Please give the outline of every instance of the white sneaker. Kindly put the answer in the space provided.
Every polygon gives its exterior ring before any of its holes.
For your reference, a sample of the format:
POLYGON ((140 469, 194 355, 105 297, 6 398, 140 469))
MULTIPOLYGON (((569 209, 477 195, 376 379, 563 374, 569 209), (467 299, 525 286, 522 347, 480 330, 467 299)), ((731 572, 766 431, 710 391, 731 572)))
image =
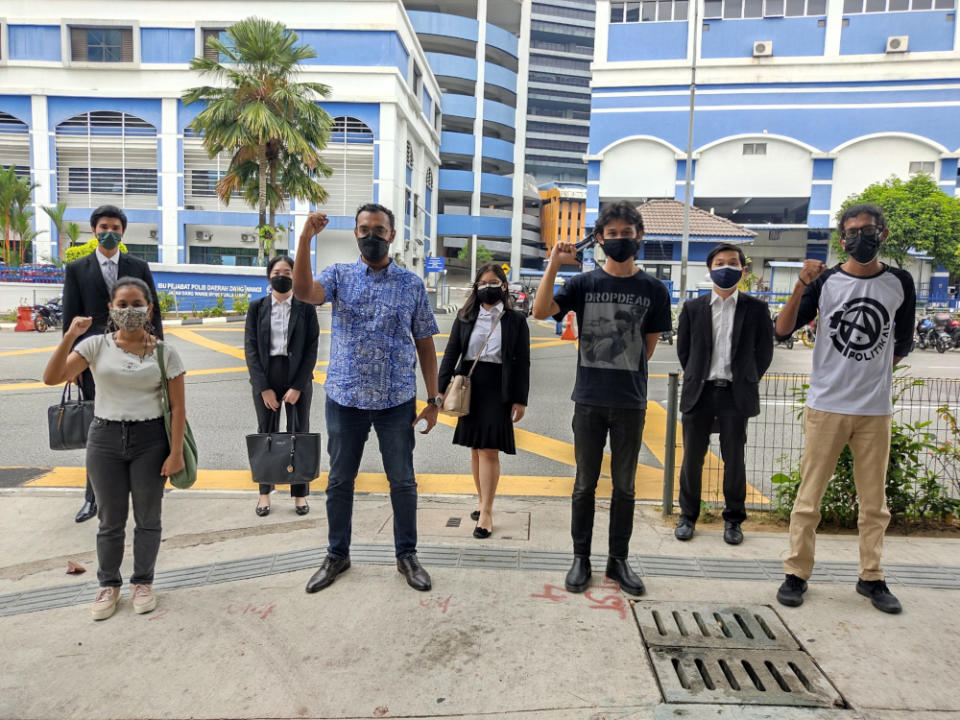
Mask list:
POLYGON ((152 589, 152 585, 140 584, 131 584, 131 595, 133 608, 136 614, 144 614, 153 611, 157 605, 157 601, 152 589))
POLYGON ((120 588, 114 587, 102 587, 98 592, 92 607, 92 616, 94 620, 103 620, 111 617, 114 613, 118 604, 120 595, 120 588))

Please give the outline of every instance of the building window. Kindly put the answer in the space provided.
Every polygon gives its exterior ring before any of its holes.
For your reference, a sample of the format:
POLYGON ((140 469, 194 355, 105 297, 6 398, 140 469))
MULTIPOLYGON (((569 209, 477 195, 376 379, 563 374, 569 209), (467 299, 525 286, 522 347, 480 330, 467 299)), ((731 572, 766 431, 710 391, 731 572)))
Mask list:
POLYGON ((591 10, 561 7, 548 5, 544 3, 533 2, 532 7, 532 11, 541 13, 557 17, 573 18, 587 20, 591 21, 595 19, 595 12, 591 10))
POLYGON ((227 265, 236 266, 253 266, 256 261, 258 250, 254 248, 217 247, 201 245, 189 245, 189 264, 227 265))
POLYGON ((909 163, 909 174, 918 174, 920 173, 929 175, 933 175, 935 171, 935 162, 931 161, 913 161, 909 163))
POLYGON ((922 10, 952 10, 956 8, 957 0, 844 0, 843 14, 849 14, 887 12, 899 12, 911 10, 917 11, 922 10))
POLYGON ((753 19, 767 17, 825 16, 826 12, 826 0, 705 0, 704 9, 704 19, 753 19))
POLYGON ((131 27, 70 27, 71 57, 72 61, 105 63, 124 62, 133 62, 133 32, 131 27))
POLYGON ((406 167, 410 169, 414 169, 414 154, 413 149, 411 143, 407 140, 406 147, 406 167))
POLYGON ((673 243, 660 241, 647 241, 643 243, 643 259, 655 261, 669 261, 673 259, 673 243))
POLYGON ((28 179, 30 175, 30 138, 28 125, 9 114, 0 112, 0 168, 6 168, 13 167, 16 175, 23 179, 28 179))
MULTIPOLYGON (((615 2, 611 4, 611 23, 655 22, 672 21, 686 21, 688 14, 688 0, 644 0, 640 2, 615 2)), ((705 0, 708 8, 711 2, 715 2, 719 4, 720 0, 705 0)))
POLYGON ((367 125, 356 118, 340 116, 334 119, 329 142, 321 153, 322 160, 333 169, 333 175, 323 184, 328 193, 327 201, 317 209, 330 215, 353 216, 358 206, 370 202, 373 195, 374 135, 367 125))
POLYGON ((216 50, 207 46, 207 42, 210 38, 217 37, 221 42, 226 44, 228 37, 223 27, 213 28, 202 28, 201 35, 201 48, 202 54, 205 59, 217 62, 224 62, 225 57, 216 50))
POLYGON ((434 178, 432 168, 428 168, 426 174, 425 181, 425 185, 428 190, 432 190, 434 187, 434 178))
POLYGON ((767 143, 744 143, 742 147, 742 155, 767 155, 767 143))
POLYGON ((102 204, 114 204, 122 207, 156 209, 158 201, 158 164, 156 128, 142 119, 126 113, 113 111, 95 111, 74 116, 56 126, 55 133, 56 168, 58 199, 74 206, 94 208, 102 204))
POLYGON ((216 186, 228 169, 232 160, 231 153, 224 151, 211 159, 203 145, 202 135, 196 134, 189 126, 183 133, 183 172, 184 210, 225 210, 226 206, 220 200, 216 192, 216 186))

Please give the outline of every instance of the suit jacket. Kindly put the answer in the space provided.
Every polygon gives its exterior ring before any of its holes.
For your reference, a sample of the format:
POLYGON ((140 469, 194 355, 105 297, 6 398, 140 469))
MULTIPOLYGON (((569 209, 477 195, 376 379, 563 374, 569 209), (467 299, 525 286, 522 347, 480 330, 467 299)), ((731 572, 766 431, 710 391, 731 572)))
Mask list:
MULTIPOLYGON (((303 393, 312 389, 313 374, 318 354, 319 325, 315 305, 302 302, 291 296, 291 308, 288 328, 287 355, 289 362, 288 382, 291 387, 303 393)), ((251 302, 246 316, 245 335, 245 354, 251 383, 258 394, 270 388, 266 372, 270 358, 272 294, 268 294, 251 302)))
MULTIPOLYGON (((63 311, 63 333, 68 330, 75 316, 89 316, 93 319, 91 326, 76 342, 92 335, 103 334, 106 330, 109 318, 108 304, 110 300, 110 293, 104 280, 96 252, 72 262, 66 266, 62 305, 63 311)), ((152 296, 149 301, 153 304, 153 314, 151 321, 158 337, 163 338, 161 314, 156 288, 148 264, 144 261, 130 256, 126 253, 118 253, 117 260, 118 278, 129 277, 139 278, 147 284, 152 296)))
MULTIPOLYGON (((501 354, 503 366, 501 396, 501 402, 528 405, 530 355, 529 340, 529 329, 525 316, 516 310, 506 310, 500 322, 501 332, 501 354)), ((464 363, 462 355, 466 352, 475 322, 465 322, 458 316, 455 320, 445 349, 438 376, 440 393, 444 393, 454 374, 469 373, 471 363, 464 363)))
MULTIPOLYGON (((739 412, 746 417, 757 416, 760 411, 758 386, 760 379, 769 367, 773 357, 773 325, 766 302, 740 292, 737 303, 731 337, 732 343, 731 361, 733 398, 739 412)), ((713 328, 710 302, 711 294, 706 294, 684 303, 678 323, 677 352, 685 374, 679 409, 686 414, 694 408, 708 379, 713 351, 713 328)))

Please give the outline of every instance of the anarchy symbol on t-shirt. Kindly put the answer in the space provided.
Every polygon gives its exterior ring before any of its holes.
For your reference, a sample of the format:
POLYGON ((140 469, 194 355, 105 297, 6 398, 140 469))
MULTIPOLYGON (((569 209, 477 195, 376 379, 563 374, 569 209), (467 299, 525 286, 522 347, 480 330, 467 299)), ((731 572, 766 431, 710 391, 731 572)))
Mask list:
POLYGON ((842 308, 831 315, 829 320, 830 336, 834 347, 845 357, 857 360, 869 360, 877 356, 886 346, 890 331, 890 318, 887 309, 877 300, 870 298, 856 298, 843 304, 842 308))

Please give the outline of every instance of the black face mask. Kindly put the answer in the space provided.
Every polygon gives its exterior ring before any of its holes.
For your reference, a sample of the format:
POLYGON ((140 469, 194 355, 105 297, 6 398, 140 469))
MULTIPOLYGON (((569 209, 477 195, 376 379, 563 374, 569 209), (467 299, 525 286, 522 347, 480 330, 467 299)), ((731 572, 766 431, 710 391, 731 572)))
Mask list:
POLYGON ((358 244, 362 257, 370 263, 378 263, 387 255, 389 242, 388 241, 374 234, 369 234, 362 237, 358 238, 358 244))
POLYGON ((844 249, 855 261, 862 265, 866 265, 872 262, 876 258, 879 253, 881 242, 881 238, 879 233, 871 235, 865 235, 861 234, 844 240, 844 249))
POLYGON ((291 277, 280 275, 270 277, 270 284, 275 291, 281 294, 289 292, 292 288, 293 282, 291 277))
POLYGON ((639 249, 638 241, 634 238, 619 238, 615 239, 604 239, 602 246, 604 253, 611 259, 617 262, 623 262, 631 258, 635 257, 639 249))
POLYGON ((501 287, 491 288, 483 288, 477 291, 477 299, 483 304, 493 305, 503 301, 504 299, 504 291, 501 287))

